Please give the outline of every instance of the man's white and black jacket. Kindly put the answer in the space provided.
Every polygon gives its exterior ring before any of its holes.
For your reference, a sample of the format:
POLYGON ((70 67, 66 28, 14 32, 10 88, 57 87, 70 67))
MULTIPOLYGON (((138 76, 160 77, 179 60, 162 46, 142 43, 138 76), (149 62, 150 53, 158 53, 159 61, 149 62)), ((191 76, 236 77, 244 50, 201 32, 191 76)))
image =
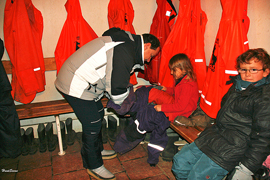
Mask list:
POLYGON ((143 38, 139 35, 135 35, 117 28, 112 28, 105 32, 102 37, 97 38, 84 45, 69 57, 65 62, 58 73, 55 85, 58 90, 64 93, 74 97, 86 100, 98 100, 103 96, 105 91, 109 94, 110 98, 117 104, 121 104, 128 95, 129 93, 128 86, 130 78, 130 73, 132 73, 135 68, 143 67, 144 59, 143 55, 144 51, 143 47, 143 38))

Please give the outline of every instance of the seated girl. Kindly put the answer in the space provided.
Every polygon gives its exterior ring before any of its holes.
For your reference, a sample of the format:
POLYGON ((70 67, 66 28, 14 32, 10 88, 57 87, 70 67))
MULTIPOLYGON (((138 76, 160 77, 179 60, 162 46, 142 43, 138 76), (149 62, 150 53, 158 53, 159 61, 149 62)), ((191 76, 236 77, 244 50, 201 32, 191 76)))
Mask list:
POLYGON ((196 80, 196 76, 193 70, 190 60, 186 54, 179 53, 175 55, 170 59, 169 63, 169 67, 173 76, 175 83, 174 87, 168 87, 162 86, 161 90, 154 88, 151 89, 149 93, 148 102, 156 104, 154 107, 157 112, 163 111, 172 123, 177 116, 182 116, 189 117, 193 111, 196 110, 199 97, 198 89, 196 80))

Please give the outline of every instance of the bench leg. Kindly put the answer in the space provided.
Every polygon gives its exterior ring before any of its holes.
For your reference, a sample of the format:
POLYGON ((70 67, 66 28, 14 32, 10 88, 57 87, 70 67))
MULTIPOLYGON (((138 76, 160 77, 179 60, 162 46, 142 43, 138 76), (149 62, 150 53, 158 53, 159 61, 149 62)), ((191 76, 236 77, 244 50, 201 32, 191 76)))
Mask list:
POLYGON ((65 155, 65 151, 63 151, 63 147, 61 133, 61 129, 60 124, 59 115, 56 115, 55 118, 56 119, 57 133, 58 137, 59 147, 60 152, 57 154, 61 156, 64 155, 65 155))

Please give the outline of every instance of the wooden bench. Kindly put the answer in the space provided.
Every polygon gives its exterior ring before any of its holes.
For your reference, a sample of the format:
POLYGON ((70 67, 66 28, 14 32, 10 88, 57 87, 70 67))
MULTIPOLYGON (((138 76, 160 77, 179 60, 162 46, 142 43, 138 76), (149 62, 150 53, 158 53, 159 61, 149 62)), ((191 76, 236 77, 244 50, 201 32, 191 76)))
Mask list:
MULTIPOLYGON (((64 98, 60 100, 56 100, 41 102, 26 104, 24 104, 16 105, 16 109, 19 119, 19 120, 23 120, 27 119, 34 118, 49 116, 55 116, 59 146, 59 155, 64 155, 65 153, 63 150, 61 132, 59 115, 69 113, 73 113, 73 109, 72 108, 67 102, 64 98)), ((44 58, 45 68, 46 71, 56 70, 55 58, 44 58)), ((2 61, 2 62, 7 74, 11 74, 12 72, 12 66, 10 61, 2 61)), ((101 99, 101 101, 104 107, 106 107, 108 99, 105 97, 101 99)))
POLYGON ((203 131, 203 128, 199 127, 188 127, 181 125, 176 125, 172 123, 171 122, 170 127, 176 132, 184 139, 188 142, 191 143, 198 137, 199 133, 203 131))

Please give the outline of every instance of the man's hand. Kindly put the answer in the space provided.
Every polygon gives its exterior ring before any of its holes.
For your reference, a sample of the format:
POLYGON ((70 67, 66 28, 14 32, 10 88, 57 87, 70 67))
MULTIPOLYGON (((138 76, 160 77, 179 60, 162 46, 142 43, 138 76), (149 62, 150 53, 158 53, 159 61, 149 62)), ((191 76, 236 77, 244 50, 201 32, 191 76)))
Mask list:
POLYGON ((157 112, 160 112, 161 110, 161 105, 155 105, 154 108, 157 112))

